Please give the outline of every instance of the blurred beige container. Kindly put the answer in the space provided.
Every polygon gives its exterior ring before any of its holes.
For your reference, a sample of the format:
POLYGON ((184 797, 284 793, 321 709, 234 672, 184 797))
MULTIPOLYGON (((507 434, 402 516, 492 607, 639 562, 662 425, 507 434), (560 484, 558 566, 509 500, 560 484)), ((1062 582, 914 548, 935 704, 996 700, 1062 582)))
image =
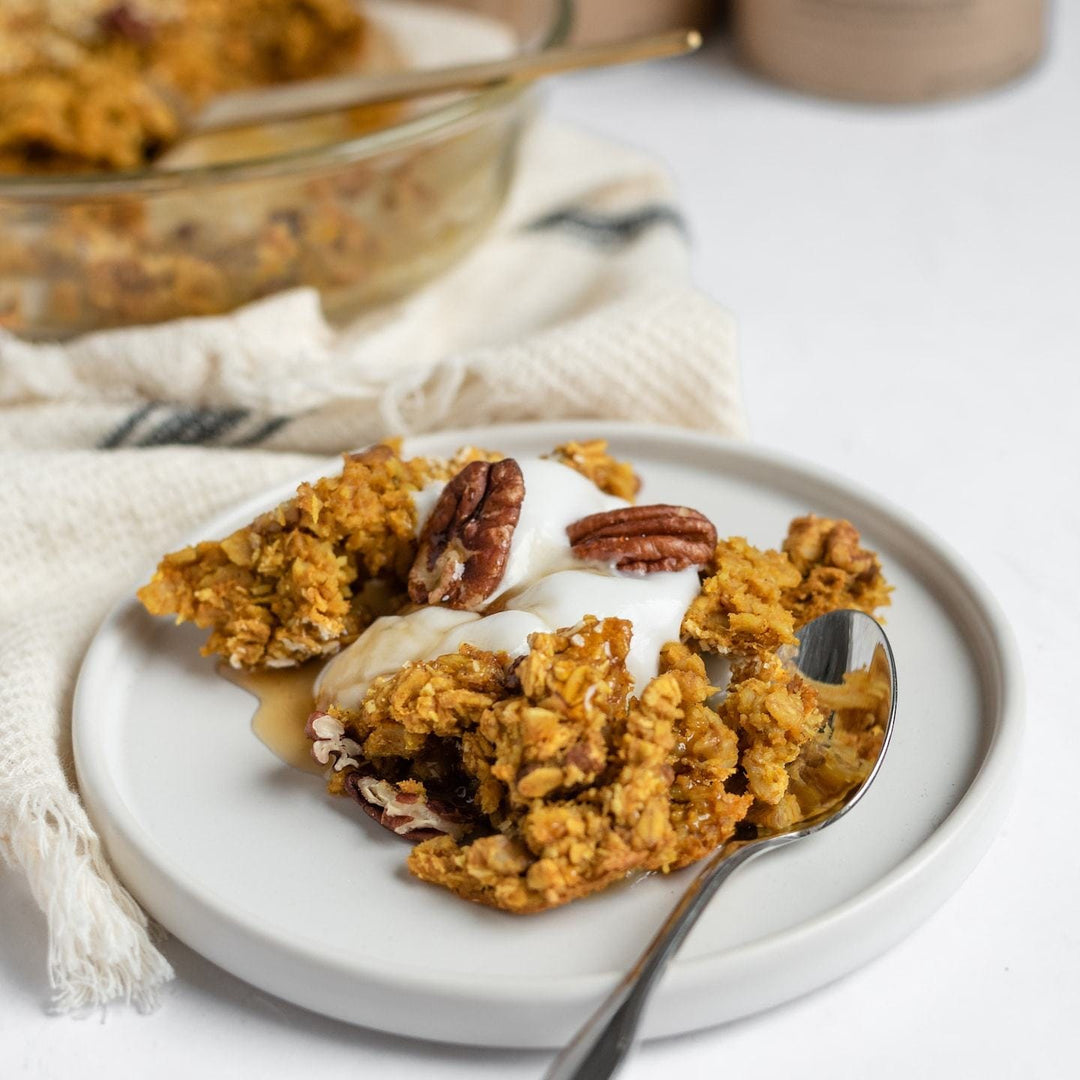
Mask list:
POLYGON ((733 29, 742 59, 768 77, 793 87, 826 95, 870 102, 918 102, 973 93, 1007 82, 1030 67, 1040 54, 1044 40, 1045 0, 735 0, 733 29))
POLYGON ((574 9, 574 19, 571 40, 577 42, 612 40, 674 28, 691 27, 704 31, 712 25, 720 5, 716 0, 577 0, 574 9))

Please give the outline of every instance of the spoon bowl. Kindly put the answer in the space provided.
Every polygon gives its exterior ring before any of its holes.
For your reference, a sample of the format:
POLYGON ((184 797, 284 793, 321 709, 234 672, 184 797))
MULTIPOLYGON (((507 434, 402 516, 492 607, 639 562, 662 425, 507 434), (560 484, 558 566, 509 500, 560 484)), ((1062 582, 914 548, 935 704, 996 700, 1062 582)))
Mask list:
POLYGON ((797 630, 798 645, 784 659, 817 690, 819 708, 828 713, 819 742, 811 750, 819 750, 844 730, 853 711, 872 718, 873 728, 863 736, 864 749, 843 785, 824 794, 814 812, 789 825, 770 828, 758 826, 755 835, 747 837, 738 834, 709 857, 642 955, 553 1063, 544 1080, 603 1080, 616 1072, 630 1050, 648 994, 718 889, 732 873, 751 859, 817 833, 846 815, 863 797, 880 770, 891 736, 895 719, 897 695, 895 662, 889 642, 879 623, 861 611, 839 610, 820 616, 797 630))

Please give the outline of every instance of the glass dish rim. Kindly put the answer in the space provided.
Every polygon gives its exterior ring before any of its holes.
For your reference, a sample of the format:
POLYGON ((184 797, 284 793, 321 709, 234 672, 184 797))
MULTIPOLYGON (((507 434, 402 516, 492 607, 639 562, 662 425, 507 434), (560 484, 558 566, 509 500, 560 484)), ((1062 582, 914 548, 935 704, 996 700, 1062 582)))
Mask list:
MULTIPOLYGON (((57 199, 152 193, 189 186, 240 181, 314 171, 322 167, 345 164, 405 147, 522 97, 530 88, 529 83, 478 91, 388 127, 332 143, 244 159, 169 169, 144 168, 113 173, 0 176, 0 199, 13 197, 57 199)), ((575 0, 552 0, 553 15, 539 46, 541 51, 563 43, 572 25, 575 0)))

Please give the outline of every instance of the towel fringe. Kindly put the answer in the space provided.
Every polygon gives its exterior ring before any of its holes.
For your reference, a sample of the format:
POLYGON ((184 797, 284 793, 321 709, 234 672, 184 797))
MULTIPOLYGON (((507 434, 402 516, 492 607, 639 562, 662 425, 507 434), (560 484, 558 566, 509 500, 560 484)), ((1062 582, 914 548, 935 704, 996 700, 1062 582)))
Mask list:
POLYGON ((46 916, 48 927, 48 968, 53 1012, 66 1013, 104 1005, 121 999, 142 1012, 152 1011, 159 1006, 161 987, 175 976, 172 967, 151 941, 157 932, 109 867, 101 845, 74 794, 67 792, 63 799, 46 792, 25 795, 0 827, 0 852, 7 863, 24 871, 33 897, 46 916))

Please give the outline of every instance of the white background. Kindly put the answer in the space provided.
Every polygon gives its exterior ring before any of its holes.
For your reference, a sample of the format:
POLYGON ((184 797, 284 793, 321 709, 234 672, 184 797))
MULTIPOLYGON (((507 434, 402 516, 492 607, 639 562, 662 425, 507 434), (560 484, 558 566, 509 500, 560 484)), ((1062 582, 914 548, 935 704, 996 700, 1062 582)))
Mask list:
MULTIPOLYGON (((641 1047, 625 1072, 627 1078, 792 1075, 805 1078, 1020 1077, 1038 1079, 1075 1076, 1080 1006, 1080 859, 1070 826, 1080 747, 1076 668, 1080 660, 1080 4, 1056 4, 1049 56, 1036 72, 1007 89, 949 106, 878 109, 799 98, 734 69, 722 45, 682 63, 567 78, 549 95, 553 113, 649 149, 674 169, 694 239, 696 281, 738 316, 746 396, 754 439, 846 474, 906 507, 965 554, 1003 603, 1021 643, 1029 687, 1028 737, 1017 802, 999 839, 963 888, 913 936, 870 966, 811 996, 746 1021, 641 1047)), ((0 869, 0 1076, 43 1077, 364 1077, 499 1080, 539 1077, 548 1058, 543 1054, 481 1051, 416 1043, 321 1019, 250 989, 174 941, 165 948, 179 975, 159 1013, 143 1018, 121 1009, 80 1021, 45 1017, 44 922, 18 877, 0 869)))

